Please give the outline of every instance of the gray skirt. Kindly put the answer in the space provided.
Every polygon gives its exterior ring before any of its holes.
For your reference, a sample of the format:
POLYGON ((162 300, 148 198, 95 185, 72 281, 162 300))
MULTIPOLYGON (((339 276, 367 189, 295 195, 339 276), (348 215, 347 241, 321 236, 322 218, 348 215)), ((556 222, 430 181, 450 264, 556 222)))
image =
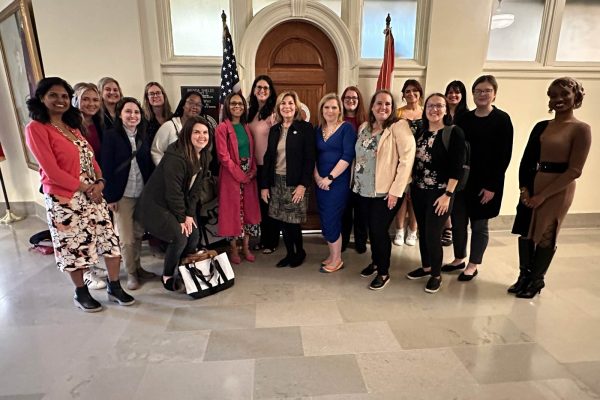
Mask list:
POLYGON ((303 200, 298 203, 292 203, 292 194, 295 189, 295 186, 286 187, 286 177, 283 175, 275 175, 275 179, 274 186, 270 188, 269 213, 270 217, 286 223, 293 223, 297 224, 306 222, 306 215, 308 203, 308 187, 305 193, 303 200))

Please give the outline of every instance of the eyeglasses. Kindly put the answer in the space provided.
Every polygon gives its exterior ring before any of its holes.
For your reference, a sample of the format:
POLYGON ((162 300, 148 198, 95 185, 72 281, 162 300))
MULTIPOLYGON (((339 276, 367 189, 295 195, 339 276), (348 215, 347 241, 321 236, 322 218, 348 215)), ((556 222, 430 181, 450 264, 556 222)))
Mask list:
POLYGON ((263 91, 268 92, 270 90, 269 86, 262 86, 258 85, 255 87, 256 91, 263 91))
POLYGON ((344 99, 344 101, 357 101, 360 99, 356 96, 345 96, 344 99))
POLYGON ((245 105, 241 102, 230 102, 229 105, 231 108, 238 107, 242 107, 245 105))
POLYGON ((429 104, 426 106, 427 110, 434 110, 434 109, 438 110, 442 110, 446 108, 446 104, 429 104))
POLYGON ((184 103, 187 105, 191 108, 198 108, 198 109, 202 107, 202 103, 198 103, 188 100, 184 103))
POLYGON ((149 92, 147 93, 148 97, 157 97, 162 95, 163 93, 159 91, 157 92, 149 92))
POLYGON ((487 94, 485 95, 492 94, 494 91, 494 89, 486 89, 482 90, 478 89, 476 89, 472 92, 476 95, 487 94))

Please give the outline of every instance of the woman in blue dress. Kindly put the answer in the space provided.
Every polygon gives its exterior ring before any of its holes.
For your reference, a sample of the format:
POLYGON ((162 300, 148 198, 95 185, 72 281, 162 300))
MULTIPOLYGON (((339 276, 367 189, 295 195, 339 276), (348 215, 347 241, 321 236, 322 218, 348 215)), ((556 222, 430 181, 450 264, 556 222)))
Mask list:
POLYGON ((342 240, 341 236, 342 222, 342 216, 349 196, 351 175, 349 167, 355 156, 356 134, 351 124, 343 121, 341 100, 334 92, 324 96, 319 103, 319 126, 316 131, 316 138, 317 160, 314 172, 314 177, 317 185, 316 194, 321 223, 322 232, 328 244, 329 255, 322 263, 321 272, 329 273, 337 271, 343 267, 343 262, 341 258, 342 240))

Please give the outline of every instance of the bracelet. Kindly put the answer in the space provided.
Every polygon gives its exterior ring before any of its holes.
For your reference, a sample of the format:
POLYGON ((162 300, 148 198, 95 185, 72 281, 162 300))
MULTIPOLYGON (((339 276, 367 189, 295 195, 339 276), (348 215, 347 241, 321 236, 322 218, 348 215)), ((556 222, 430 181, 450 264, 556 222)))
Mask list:
POLYGON ((454 193, 446 190, 444 194, 449 197, 452 197, 454 193))
POLYGON ((102 186, 106 186, 106 180, 103 178, 99 178, 94 181, 94 184, 102 183, 104 185, 102 186))

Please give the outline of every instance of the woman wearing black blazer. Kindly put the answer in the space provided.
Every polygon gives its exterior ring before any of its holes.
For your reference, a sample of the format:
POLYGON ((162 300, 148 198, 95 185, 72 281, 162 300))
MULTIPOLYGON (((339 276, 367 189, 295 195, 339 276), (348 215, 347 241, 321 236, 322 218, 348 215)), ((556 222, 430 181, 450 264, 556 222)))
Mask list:
POLYGON ((139 278, 150 278, 155 275, 142 269, 140 262, 141 241, 144 232, 142 226, 134 221, 134 211, 143 189, 144 185, 148 180, 153 169, 153 165, 150 153, 150 143, 146 135, 140 104, 136 99, 129 97, 124 97, 117 103, 115 123, 114 128, 105 132, 104 139, 102 144, 103 174, 106 180, 104 195, 110 209, 114 214, 114 220, 119 237, 124 265, 128 273, 127 288, 133 290, 139 288, 139 278))
POLYGON ((284 91, 278 97, 275 109, 279 123, 270 128, 267 148, 264 158, 264 165, 260 183, 262 200, 269 203, 269 216, 281 222, 281 227, 287 252, 286 256, 277 263, 277 267, 283 267, 287 266, 296 267, 302 264, 306 256, 303 246, 302 233, 300 224, 306 221, 306 214, 308 202, 307 188, 312 184, 312 177, 315 161, 315 153, 314 130, 311 124, 301 120, 300 111, 300 102, 296 91, 284 91))
POLYGON ((473 83, 472 92, 476 109, 464 114, 457 119, 456 124, 464 130, 466 140, 470 143, 470 174, 464 191, 456 196, 452 212, 454 261, 442 267, 443 272, 464 269, 457 279, 468 282, 476 276, 489 240, 488 220, 499 215, 502 200, 505 174, 511 158, 513 141, 513 126, 508 114, 492 105, 496 97, 498 85, 494 75, 483 75, 473 83), (471 235, 469 261, 465 268, 467 241, 467 226, 470 221, 471 227, 471 235))

